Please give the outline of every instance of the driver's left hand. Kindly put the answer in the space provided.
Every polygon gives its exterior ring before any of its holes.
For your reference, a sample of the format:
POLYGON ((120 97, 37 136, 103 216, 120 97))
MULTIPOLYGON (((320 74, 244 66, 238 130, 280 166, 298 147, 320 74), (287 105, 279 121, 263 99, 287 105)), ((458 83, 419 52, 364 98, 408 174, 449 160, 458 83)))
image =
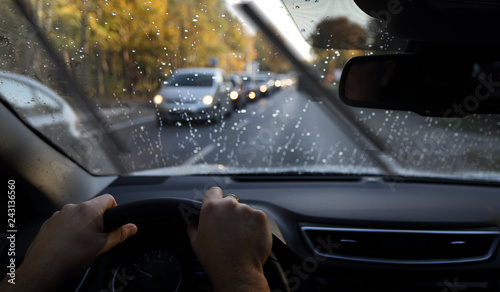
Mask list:
POLYGON ((137 232, 137 227, 133 224, 126 224, 108 233, 103 232, 103 215, 106 210, 117 205, 115 200, 110 194, 106 194, 79 204, 67 204, 61 210, 54 213, 42 226, 38 234, 27 251, 23 264, 16 270, 16 284, 14 285, 3 282, 0 286, 0 290, 11 291, 53 291, 61 283, 69 277, 89 266, 99 256, 137 232))

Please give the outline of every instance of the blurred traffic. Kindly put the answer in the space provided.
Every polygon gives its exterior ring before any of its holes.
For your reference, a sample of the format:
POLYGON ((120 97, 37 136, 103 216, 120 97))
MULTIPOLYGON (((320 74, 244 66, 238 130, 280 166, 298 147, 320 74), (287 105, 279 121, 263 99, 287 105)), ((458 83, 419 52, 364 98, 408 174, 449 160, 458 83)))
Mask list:
POLYGON ((294 84, 296 79, 293 74, 276 74, 272 72, 235 72, 228 75, 223 69, 210 67, 186 68, 177 70, 169 76, 152 98, 153 102, 156 106, 161 120, 167 123, 171 121, 202 121, 210 123, 217 122, 234 111, 242 109, 249 103, 272 95, 278 91, 294 84))

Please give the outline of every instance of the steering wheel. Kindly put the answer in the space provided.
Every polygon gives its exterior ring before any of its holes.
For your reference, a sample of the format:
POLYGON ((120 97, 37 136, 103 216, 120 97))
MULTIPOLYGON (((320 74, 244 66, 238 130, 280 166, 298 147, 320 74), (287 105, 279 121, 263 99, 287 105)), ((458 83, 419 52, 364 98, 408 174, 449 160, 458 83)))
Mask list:
MULTIPOLYGON (((107 210, 103 215, 104 227, 104 231, 108 232, 128 223, 132 222, 138 225, 142 223, 163 222, 187 224, 191 221, 197 223, 199 219, 199 213, 201 209, 202 202, 194 200, 182 198, 161 198, 157 199, 152 199, 144 200, 122 204, 116 207, 107 210)), ((264 272, 271 291, 278 291, 289 292, 290 289, 287 283, 286 276, 277 258, 272 253, 264 265, 264 272)), ((273 239, 276 240, 273 234, 273 239)))

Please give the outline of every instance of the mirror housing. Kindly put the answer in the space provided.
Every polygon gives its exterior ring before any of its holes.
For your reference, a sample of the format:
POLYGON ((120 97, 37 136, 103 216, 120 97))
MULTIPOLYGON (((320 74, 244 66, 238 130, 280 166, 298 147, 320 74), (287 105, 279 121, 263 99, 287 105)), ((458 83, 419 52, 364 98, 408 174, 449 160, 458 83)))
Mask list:
POLYGON ((451 117, 463 117, 471 114, 482 113, 500 113, 500 61, 481 61, 463 58, 454 58, 438 56, 403 54, 377 55, 356 57, 352 58, 346 63, 341 76, 339 91, 340 97, 345 104, 356 107, 412 111, 424 116, 451 117))

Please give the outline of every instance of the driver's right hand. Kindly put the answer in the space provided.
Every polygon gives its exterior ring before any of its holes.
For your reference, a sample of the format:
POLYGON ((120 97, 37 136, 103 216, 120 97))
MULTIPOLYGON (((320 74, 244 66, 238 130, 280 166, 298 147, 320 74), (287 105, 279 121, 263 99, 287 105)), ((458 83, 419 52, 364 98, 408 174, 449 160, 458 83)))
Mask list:
POLYGON ((245 204, 239 203, 235 197, 231 196, 224 197, 221 189, 215 186, 207 191, 203 200, 198 226, 193 223, 188 225, 188 232, 193 249, 210 277, 216 291, 270 291, 263 273, 263 266, 270 254, 272 245, 272 237, 265 213, 260 210, 256 210, 245 204))

